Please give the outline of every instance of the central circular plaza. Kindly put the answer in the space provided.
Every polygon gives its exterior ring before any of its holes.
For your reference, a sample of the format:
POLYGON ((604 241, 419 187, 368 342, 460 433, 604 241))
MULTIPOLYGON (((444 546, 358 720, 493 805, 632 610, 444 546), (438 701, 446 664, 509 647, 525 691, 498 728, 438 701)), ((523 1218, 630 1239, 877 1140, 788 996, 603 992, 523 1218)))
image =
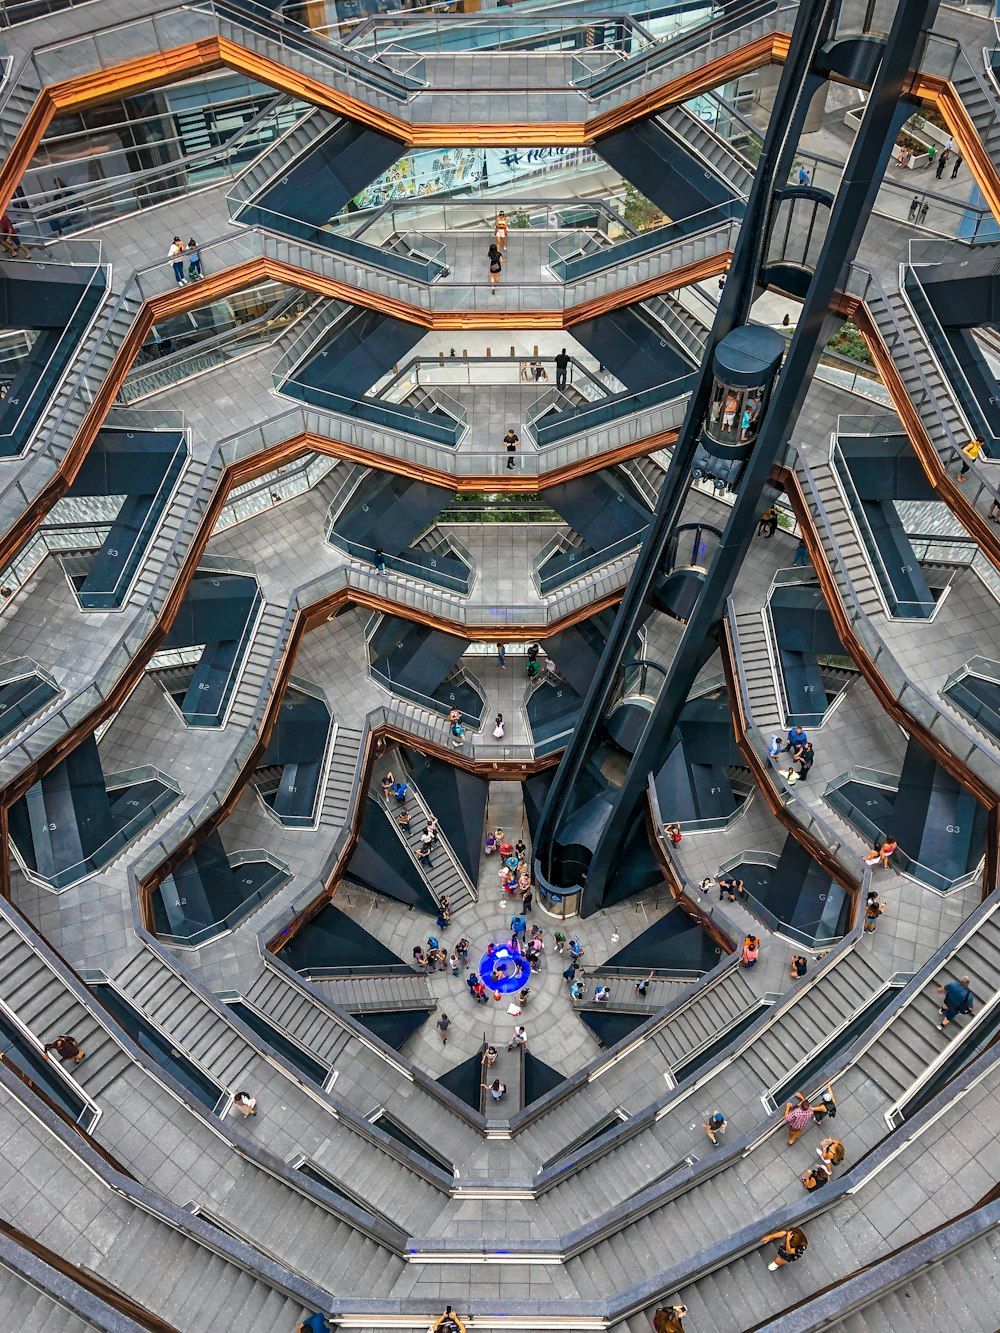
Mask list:
POLYGON ((480 978, 489 989, 503 993, 510 993, 522 989, 527 983, 530 976, 530 964, 520 951, 511 949, 509 943, 504 943, 482 954, 478 969, 480 978))

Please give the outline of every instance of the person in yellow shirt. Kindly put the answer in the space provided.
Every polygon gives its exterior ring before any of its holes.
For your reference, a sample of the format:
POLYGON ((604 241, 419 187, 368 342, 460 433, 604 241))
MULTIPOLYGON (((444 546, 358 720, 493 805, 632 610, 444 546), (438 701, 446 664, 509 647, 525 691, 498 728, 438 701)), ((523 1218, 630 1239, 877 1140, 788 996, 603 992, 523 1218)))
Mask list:
POLYGON ((964 457, 961 469, 956 479, 959 484, 964 484, 966 475, 970 467, 970 462, 975 460, 980 456, 984 442, 982 436, 977 436, 963 447, 961 451, 964 457))

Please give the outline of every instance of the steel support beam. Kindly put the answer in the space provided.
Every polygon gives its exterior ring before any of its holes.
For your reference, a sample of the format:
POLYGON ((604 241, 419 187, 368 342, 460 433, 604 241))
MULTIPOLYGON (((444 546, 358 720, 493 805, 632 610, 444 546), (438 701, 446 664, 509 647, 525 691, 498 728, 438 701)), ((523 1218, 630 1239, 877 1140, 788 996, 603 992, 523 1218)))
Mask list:
MULTIPOLYGON (((825 242, 807 291, 803 311, 751 457, 744 468, 735 505, 714 562, 691 615, 677 653, 621 787, 607 790, 605 808, 594 822, 581 911, 586 915, 600 906, 620 852, 645 795, 648 773, 657 764, 703 661, 705 644, 713 637, 751 539, 767 474, 786 446, 834 316, 834 297, 866 224, 899 127, 913 109, 907 102, 922 31, 933 22, 939 0, 909 0, 899 6, 862 124, 833 205, 825 242)), ((735 256, 692 399, 650 529, 572 739, 552 785, 536 838, 536 866, 541 882, 568 889, 559 838, 560 829, 575 809, 573 791, 599 738, 607 704, 614 694, 627 646, 643 618, 653 584, 661 569, 667 540, 680 515, 689 486, 691 466, 709 400, 713 349, 731 329, 746 321, 762 263, 775 190, 786 182, 809 102, 822 81, 818 56, 839 8, 835 0, 816 0, 801 7, 735 256)))

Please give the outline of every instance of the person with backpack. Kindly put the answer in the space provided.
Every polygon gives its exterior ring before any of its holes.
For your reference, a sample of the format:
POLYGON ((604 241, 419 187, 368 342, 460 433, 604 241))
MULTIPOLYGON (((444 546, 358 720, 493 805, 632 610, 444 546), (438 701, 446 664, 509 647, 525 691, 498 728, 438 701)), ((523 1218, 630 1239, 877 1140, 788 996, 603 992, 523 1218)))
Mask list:
POLYGON ((813 1114, 814 1122, 820 1122, 828 1117, 831 1119, 836 1118, 837 1111, 836 1098, 830 1084, 821 1092, 820 1101, 811 1107, 813 1114))
POLYGON ((781 1267, 797 1261, 806 1250, 808 1243, 807 1237, 801 1228, 794 1227, 787 1229, 783 1229, 770 1233, 762 1238, 762 1243, 773 1241, 779 1241, 779 1246, 776 1257, 768 1266, 770 1271, 776 1271, 781 1267))
POLYGON ((831 1169, 825 1162, 819 1162, 809 1168, 802 1177, 802 1183, 807 1192, 812 1193, 828 1184, 832 1173, 831 1169))
POLYGON ((939 1011, 943 1016, 940 1026, 944 1027, 959 1015, 972 1014, 974 1008, 975 998, 969 987, 969 977, 965 976, 956 981, 951 981, 937 988, 937 992, 944 995, 945 1000, 939 1011))

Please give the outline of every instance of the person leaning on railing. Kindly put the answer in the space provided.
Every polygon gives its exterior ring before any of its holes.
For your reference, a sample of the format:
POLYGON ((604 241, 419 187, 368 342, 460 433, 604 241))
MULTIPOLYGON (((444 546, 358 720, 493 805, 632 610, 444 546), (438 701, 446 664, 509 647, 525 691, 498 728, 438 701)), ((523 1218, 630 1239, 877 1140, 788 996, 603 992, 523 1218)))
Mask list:
POLYGON ((449 1304, 443 1313, 436 1318, 428 1328, 428 1333, 466 1333, 466 1325, 454 1312, 449 1304))

